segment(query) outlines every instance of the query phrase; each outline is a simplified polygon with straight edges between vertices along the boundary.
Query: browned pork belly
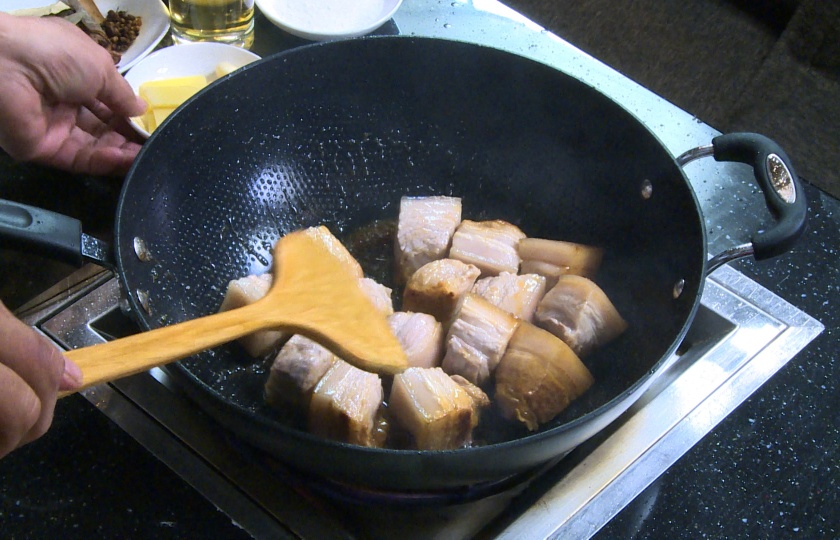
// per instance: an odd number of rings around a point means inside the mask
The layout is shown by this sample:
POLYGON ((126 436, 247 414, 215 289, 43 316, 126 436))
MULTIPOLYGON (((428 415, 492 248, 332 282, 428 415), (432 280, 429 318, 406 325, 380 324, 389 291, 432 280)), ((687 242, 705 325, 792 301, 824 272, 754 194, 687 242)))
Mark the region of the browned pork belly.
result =
POLYGON ((554 286, 559 276, 565 274, 573 274, 582 276, 592 279, 599 269, 603 256, 603 249, 583 244, 563 241, 534 238, 525 238, 518 243, 518 252, 521 258, 520 273, 533 273, 541 275, 547 278, 547 285, 549 289, 554 286))
POLYGON ((360 287, 365 295, 370 299, 376 310, 386 317, 394 313, 393 301, 391 295, 393 290, 369 278, 360 278, 359 283, 360 287))
POLYGON ((593 383, 593 376, 571 349, 556 336, 531 324, 523 322, 516 330, 495 372, 495 402, 504 417, 522 422, 531 431, 537 429, 539 425, 549 421, 566 408, 570 402, 582 395, 593 383))
POLYGON ((491 400, 483 390, 460 375, 450 375, 451 379, 464 389, 469 394, 473 401, 474 417, 473 427, 475 427, 480 419, 480 415, 483 410, 491 405, 491 400))
POLYGON ((482 277, 498 275, 502 272, 507 272, 515 274, 519 272, 520 258, 517 248, 518 242, 526 236, 518 227, 502 220, 479 221, 463 220, 453 235, 449 257, 474 265, 480 269, 482 277))
POLYGON ((537 274, 527 274, 517 275, 506 272, 502 272, 497 276, 482 278, 475 283, 472 292, 481 296, 494 305, 522 320, 531 322, 536 308, 546 291, 546 278, 537 274))
POLYGON ((470 389, 476 393, 476 398, 464 387, 439 368, 419 368, 413 367, 394 377, 389 400, 389 409, 393 423, 410 433, 417 449, 426 450, 442 450, 463 447, 471 441, 472 431, 478 422, 479 410, 489 402, 485 394, 475 386, 470 389))
POLYGON ((445 257, 449 249, 453 233, 461 221, 461 199, 453 197, 433 196, 429 197, 401 197, 395 245, 396 278, 399 284, 405 284, 413 273, 427 263, 445 257))
POLYGON ((388 319, 391 328, 406 354, 409 366, 428 368, 438 366, 443 356, 444 349, 443 345, 444 337, 444 332, 441 324, 431 315, 423 313, 395 312, 388 319))
POLYGON ((317 227, 310 227, 305 230, 308 235, 318 240, 336 257, 340 260, 345 270, 353 276, 359 278, 364 278, 364 273, 362 267, 347 249, 340 240, 333 235, 326 226, 321 225, 317 227))
POLYGON ((378 375, 359 369, 338 358, 331 366, 315 387, 310 400, 308 419, 309 431, 316 435, 333 440, 365 446, 381 446, 385 440, 379 429, 379 412, 383 397, 383 387, 378 375))
MULTIPOLYGON (((252 304, 263 297, 268 291, 272 282, 272 274, 263 274, 259 276, 251 275, 230 281, 222 303, 219 309, 220 312, 238 308, 252 304)), ((253 357, 259 357, 269 353, 286 337, 283 332, 274 330, 262 330, 238 339, 238 343, 253 357)))
POLYGON ((535 316, 536 324, 554 334, 572 348, 578 356, 584 357, 595 349, 609 342, 626 330, 627 324, 602 289, 585 277, 568 274, 560 276, 556 285, 548 291, 539 304, 535 316))
POLYGON ((475 294, 468 294, 465 298, 457 317, 450 328, 446 338, 446 351, 442 364, 443 371, 451 375, 460 375, 475 385, 482 386, 490 377, 500 360, 513 333, 520 321, 508 313, 475 294))
POLYGON ((427 313, 433 316, 447 328, 456 314, 464 297, 472 288, 480 273, 478 267, 452 259, 442 259, 428 263, 416 271, 411 277, 406 285, 403 295, 403 309, 407 311, 427 313))
POLYGON ((313 389, 337 358, 332 352, 312 340, 301 335, 293 335, 283 346, 271 365, 268 378, 265 385, 265 397, 268 404, 279 409, 286 410, 290 408, 302 412, 307 410, 313 389))

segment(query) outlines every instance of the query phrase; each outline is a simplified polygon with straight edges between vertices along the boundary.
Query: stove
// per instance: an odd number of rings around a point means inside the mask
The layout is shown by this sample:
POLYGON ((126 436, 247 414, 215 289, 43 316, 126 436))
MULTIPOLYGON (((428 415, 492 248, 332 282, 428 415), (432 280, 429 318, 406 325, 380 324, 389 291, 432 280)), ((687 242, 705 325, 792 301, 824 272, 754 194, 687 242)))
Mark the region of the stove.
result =
MULTIPOLYGON (((171 380, 165 367, 83 391, 85 398, 154 454, 255 538, 344 538, 397 536, 401 538, 514 538, 591 537, 824 329, 820 323, 726 265, 707 278, 700 310, 687 336, 657 380, 633 407, 597 436, 583 444, 559 461, 498 486, 479 486, 473 494, 404 495, 362 491, 306 477, 288 469, 234 439, 194 405, 171 380)), ((17 315, 65 349, 97 344, 138 331, 124 312, 123 298, 117 278, 108 269, 89 264, 21 308, 17 315)))
MULTIPOLYGON (((707 277, 700 309, 688 334, 660 376, 635 405, 602 432, 552 464, 496 485, 478 486, 465 494, 399 494, 364 491, 304 476, 238 442, 185 396, 164 367, 83 391, 84 397, 255 538, 531 538, 589 538, 641 493, 655 498, 655 489, 648 489, 668 468, 825 329, 822 324, 731 267, 723 266, 707 277)), ((406 0, 389 27, 389 32, 469 41, 501 48, 544 62, 592 85, 639 117, 674 155, 709 142, 716 131, 494 0, 406 0)), ((83 347, 136 332, 117 279, 110 270, 89 264, 19 308, 16 315, 65 349, 83 347)), ((747 166, 697 161, 684 168, 703 210, 711 254, 730 249, 766 223, 769 216, 747 166)), ((255 51, 264 56, 273 48, 296 44, 270 34, 274 30, 258 16, 255 51)))

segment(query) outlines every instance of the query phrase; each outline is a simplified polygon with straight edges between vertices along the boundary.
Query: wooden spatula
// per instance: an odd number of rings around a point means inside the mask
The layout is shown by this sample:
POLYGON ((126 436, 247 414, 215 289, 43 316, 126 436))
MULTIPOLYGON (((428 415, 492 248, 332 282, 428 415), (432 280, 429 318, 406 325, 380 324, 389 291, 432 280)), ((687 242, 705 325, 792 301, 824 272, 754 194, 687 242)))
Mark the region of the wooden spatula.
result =
POLYGON ((71 351, 65 354, 81 367, 84 388, 151 369, 261 330, 276 329, 304 335, 320 343, 348 362, 362 369, 382 374, 397 374, 407 367, 407 357, 384 317, 373 306, 359 287, 357 278, 351 275, 317 237, 299 231, 283 236, 274 249, 273 284, 266 296, 251 305, 164 327, 98 345, 71 351))

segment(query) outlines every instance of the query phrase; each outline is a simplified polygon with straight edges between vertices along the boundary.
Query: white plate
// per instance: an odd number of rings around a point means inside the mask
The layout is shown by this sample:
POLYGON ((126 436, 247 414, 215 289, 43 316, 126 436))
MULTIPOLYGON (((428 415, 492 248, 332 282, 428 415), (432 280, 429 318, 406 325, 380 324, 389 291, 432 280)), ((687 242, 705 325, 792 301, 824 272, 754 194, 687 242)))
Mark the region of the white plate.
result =
POLYGON ((324 41, 365 35, 375 30, 391 19, 402 3, 401 0, 255 0, 260 11, 274 24, 283 30, 302 38, 315 41, 324 41))
MULTIPOLYGON (((124 73, 155 48, 169 30, 169 15, 166 7, 162 0, 96 0, 96 5, 104 15, 110 10, 118 11, 122 10, 132 15, 142 17, 142 25, 138 37, 129 49, 122 56, 117 66, 120 73, 124 73)), ((0 11, 11 12, 23 9, 37 8, 51 5, 55 2, 48 0, 2 0, 0 11)))
MULTIPOLYGON (((205 76, 210 80, 214 78, 216 66, 224 62, 239 68, 261 58, 257 55, 242 48, 226 44, 206 42, 175 45, 158 50, 144 58, 125 74, 125 78, 137 94, 141 84, 148 81, 197 75, 205 76)), ((148 132, 138 123, 132 119, 131 124, 136 131, 145 137, 149 136, 148 132)))

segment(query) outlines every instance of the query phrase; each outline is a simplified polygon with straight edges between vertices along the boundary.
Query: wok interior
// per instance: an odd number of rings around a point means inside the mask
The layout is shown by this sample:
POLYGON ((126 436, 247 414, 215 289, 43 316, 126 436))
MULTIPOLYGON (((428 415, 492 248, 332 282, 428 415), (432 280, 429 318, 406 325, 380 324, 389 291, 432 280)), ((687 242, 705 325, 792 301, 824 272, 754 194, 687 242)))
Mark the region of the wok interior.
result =
MULTIPOLYGON (((591 414, 645 378, 666 353, 676 347, 696 307, 705 258, 705 239, 695 200, 679 169, 657 140, 628 113, 584 84, 546 66, 492 49, 441 40, 383 37, 315 45, 266 59, 205 90, 149 140, 126 183, 117 221, 117 254, 126 287, 145 326, 153 327, 216 312, 229 280, 268 269, 273 241, 286 232, 323 223, 343 240, 370 223, 396 218, 402 195, 450 195, 463 197, 465 219, 506 219, 531 236, 567 240, 605 247, 605 260, 596 279, 631 325, 622 338, 585 360, 597 380, 590 390, 544 430, 564 430, 570 421, 591 414), (155 260, 143 264, 133 253, 134 237, 143 238, 155 260), (679 278, 686 282, 682 296, 675 300, 671 291, 679 278), (653 185, 650 200, 640 196, 645 179, 653 185), (145 307, 134 299, 137 290, 149 292, 145 307)), ((180 362, 180 367, 212 398, 259 420, 260 426, 278 424, 276 415, 262 404, 267 363, 251 359, 235 343, 180 362)), ((502 436, 523 438, 523 429, 502 436)))

